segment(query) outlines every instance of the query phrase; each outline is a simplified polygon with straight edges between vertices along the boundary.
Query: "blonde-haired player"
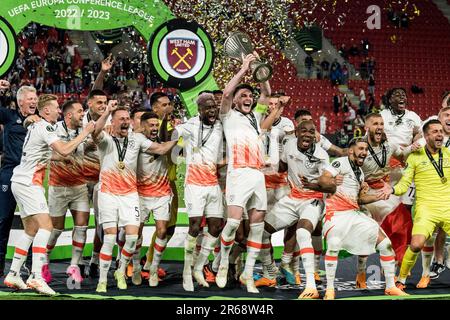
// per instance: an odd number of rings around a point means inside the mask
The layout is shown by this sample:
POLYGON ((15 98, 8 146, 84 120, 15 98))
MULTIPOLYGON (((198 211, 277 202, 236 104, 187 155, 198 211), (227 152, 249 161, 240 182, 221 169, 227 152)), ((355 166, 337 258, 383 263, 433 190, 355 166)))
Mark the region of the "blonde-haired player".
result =
POLYGON ((55 125, 59 116, 60 109, 56 96, 44 94, 39 97, 38 106, 39 115, 44 119, 30 125, 26 136, 20 165, 14 169, 11 188, 18 205, 25 231, 16 243, 14 258, 9 272, 4 281, 7 286, 21 289, 32 288, 43 294, 54 295, 55 293, 46 283, 42 277, 42 267, 46 259, 46 247, 53 227, 50 217, 43 186, 43 182, 47 165, 51 155, 51 148, 63 156, 69 156, 77 147, 94 129, 94 122, 89 123, 78 137, 69 142, 64 142, 59 139, 55 131, 55 125), (28 250, 32 243, 33 259, 32 272, 25 285, 20 276, 20 269, 26 258, 28 250))

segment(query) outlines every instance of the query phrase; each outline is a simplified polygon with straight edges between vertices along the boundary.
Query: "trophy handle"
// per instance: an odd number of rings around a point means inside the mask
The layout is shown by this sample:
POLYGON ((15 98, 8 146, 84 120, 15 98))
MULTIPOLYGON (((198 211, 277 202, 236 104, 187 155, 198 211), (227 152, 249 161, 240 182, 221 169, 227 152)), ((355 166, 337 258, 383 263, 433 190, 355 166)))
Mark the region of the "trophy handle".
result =
POLYGON ((268 80, 272 77, 273 73, 273 69, 271 65, 264 61, 255 60, 251 65, 252 75, 254 80, 259 83, 264 82, 268 80))

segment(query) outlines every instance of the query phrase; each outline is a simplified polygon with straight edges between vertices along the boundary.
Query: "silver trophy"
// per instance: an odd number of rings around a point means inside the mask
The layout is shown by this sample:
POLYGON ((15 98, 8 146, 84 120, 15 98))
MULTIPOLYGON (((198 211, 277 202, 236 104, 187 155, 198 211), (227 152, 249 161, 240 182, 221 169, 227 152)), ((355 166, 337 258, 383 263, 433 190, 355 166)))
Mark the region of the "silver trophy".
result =
MULTIPOLYGON (((242 63, 243 59, 241 58, 253 53, 254 49, 253 45, 250 38, 247 34, 240 32, 235 32, 225 40, 224 46, 225 54, 229 57, 236 60, 240 61, 242 63)), ((271 66, 265 61, 259 60, 255 60, 250 64, 250 68, 253 76, 253 79, 257 82, 263 82, 269 80, 273 74, 273 70, 271 66)))

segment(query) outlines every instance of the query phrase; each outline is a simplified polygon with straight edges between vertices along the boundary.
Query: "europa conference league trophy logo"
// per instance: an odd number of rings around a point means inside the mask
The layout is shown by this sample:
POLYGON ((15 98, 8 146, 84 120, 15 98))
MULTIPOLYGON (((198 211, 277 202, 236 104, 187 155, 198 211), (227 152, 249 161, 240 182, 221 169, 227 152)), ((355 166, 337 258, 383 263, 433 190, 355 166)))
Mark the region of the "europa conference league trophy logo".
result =
POLYGON ((11 26, 4 18, 0 17, 0 76, 6 75, 10 69, 14 64, 16 58, 17 52, 17 45, 15 32, 11 26))
MULTIPOLYGON (((227 56, 231 58, 240 61, 242 64, 242 57, 247 55, 253 53, 254 47, 248 35, 244 33, 240 32, 235 32, 227 38, 224 44, 224 49, 227 56)), ((272 75, 273 71, 271 66, 267 62, 260 60, 256 60, 250 64, 250 68, 252 72, 253 78, 258 83, 266 81, 270 79, 272 75)))

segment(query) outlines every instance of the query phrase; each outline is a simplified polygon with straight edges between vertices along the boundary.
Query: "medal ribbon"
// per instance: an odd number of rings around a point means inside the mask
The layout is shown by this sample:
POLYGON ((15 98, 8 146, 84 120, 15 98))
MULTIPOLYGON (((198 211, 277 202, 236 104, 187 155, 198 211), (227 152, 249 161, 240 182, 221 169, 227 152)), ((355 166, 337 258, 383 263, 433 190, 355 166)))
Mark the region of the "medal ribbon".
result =
POLYGON ((348 159, 351 167, 356 177, 358 182, 361 184, 360 177, 361 179, 361 169, 354 164, 352 160, 348 159))
MULTIPOLYGON (((62 125, 65 130, 67 134, 67 139, 71 140, 70 139, 70 136, 67 125, 66 124, 64 120, 62 123, 62 125)), ((78 128, 76 129, 75 138, 79 135, 79 130, 78 128)), ((75 154, 77 152, 77 148, 78 148, 77 146, 73 152, 75 154)))
POLYGON ((438 165, 431 154, 428 150, 426 146, 425 148, 425 151, 428 157, 439 176, 442 180, 444 178, 443 165, 443 156, 442 151, 443 150, 439 149, 439 160, 438 165))
POLYGON ((205 145, 208 140, 210 137, 214 129, 214 123, 211 127, 206 136, 207 137, 203 137, 203 133, 204 129, 203 122, 201 118, 198 119, 200 119, 200 123, 198 137, 197 147, 199 148, 205 145))
POLYGON ((119 162, 123 162, 124 159, 127 151, 128 141, 128 137, 125 137, 124 139, 123 148, 121 148, 119 140, 115 137, 112 137, 116 145, 118 152, 118 154, 119 162))
POLYGON ((380 168, 384 168, 386 166, 387 154, 386 148, 384 144, 382 144, 382 159, 381 163, 377 156, 370 144, 368 144, 368 148, 370 153, 377 164, 380 168))

